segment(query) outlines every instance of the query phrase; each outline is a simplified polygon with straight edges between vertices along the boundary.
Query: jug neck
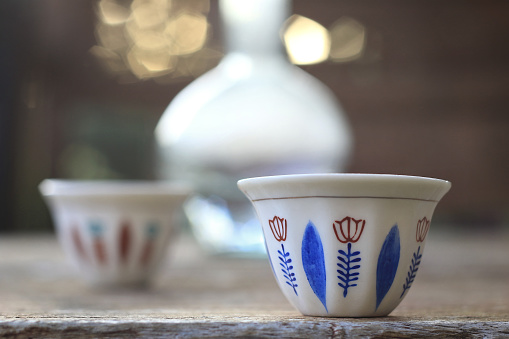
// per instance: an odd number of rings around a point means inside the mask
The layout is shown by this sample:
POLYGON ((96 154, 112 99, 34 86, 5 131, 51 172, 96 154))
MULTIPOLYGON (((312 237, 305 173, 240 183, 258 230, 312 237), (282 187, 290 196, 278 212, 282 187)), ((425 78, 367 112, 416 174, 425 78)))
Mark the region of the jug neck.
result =
POLYGON ((233 53, 236 54, 240 53, 254 57, 286 57, 286 53, 283 45, 281 41, 280 33, 284 23, 290 13, 290 0, 220 0, 219 5, 220 14, 222 19, 227 54, 233 53))

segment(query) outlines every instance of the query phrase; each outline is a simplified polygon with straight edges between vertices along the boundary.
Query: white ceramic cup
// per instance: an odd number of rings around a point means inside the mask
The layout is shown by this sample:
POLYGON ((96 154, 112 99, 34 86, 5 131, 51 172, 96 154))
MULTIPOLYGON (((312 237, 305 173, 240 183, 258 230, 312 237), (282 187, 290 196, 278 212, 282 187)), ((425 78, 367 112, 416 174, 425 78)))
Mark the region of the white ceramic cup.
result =
POLYGON ((304 315, 336 317, 360 317, 383 316, 394 310, 404 297, 413 283, 420 264, 432 215, 437 204, 450 188, 451 184, 447 181, 421 177, 375 174, 301 174, 243 179, 238 182, 239 187, 253 204, 263 228, 268 256, 275 276, 281 290, 288 300, 304 315))
POLYGON ((136 181, 81 181, 46 179, 39 186, 40 191, 49 207, 56 229, 59 241, 67 257, 85 281, 96 286, 134 286, 145 285, 153 276, 159 267, 168 249, 168 244, 175 236, 178 229, 175 217, 189 193, 189 187, 162 182, 136 181))

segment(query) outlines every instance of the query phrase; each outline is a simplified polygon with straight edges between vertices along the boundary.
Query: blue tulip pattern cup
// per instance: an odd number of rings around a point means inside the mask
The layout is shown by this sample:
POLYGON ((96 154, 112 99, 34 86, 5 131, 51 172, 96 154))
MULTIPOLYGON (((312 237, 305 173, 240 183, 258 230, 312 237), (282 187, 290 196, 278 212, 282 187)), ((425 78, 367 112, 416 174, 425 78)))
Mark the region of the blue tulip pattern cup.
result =
POLYGON ((253 178, 240 180, 238 186, 251 201, 258 215, 264 234, 268 257, 275 277, 281 290, 288 300, 304 315, 334 317, 362 317, 385 316, 394 310, 408 292, 416 277, 422 259, 425 242, 429 230, 432 215, 438 202, 449 191, 451 184, 447 181, 430 178, 394 175, 372 174, 303 174, 253 178))

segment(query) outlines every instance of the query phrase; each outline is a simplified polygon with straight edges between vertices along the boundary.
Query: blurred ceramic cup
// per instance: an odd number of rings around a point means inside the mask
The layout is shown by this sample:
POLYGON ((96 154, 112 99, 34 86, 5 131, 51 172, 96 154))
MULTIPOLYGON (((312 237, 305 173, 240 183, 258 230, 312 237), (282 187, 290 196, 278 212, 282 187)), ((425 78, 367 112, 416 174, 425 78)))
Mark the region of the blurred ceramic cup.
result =
POLYGON ((66 255, 84 279, 93 286, 145 286, 157 271, 168 249, 168 245, 175 236, 178 230, 176 215, 189 193, 189 188, 164 182, 110 181, 79 181, 47 179, 40 184, 39 189, 50 209, 60 243, 66 255))
POLYGON ((404 297, 413 283, 420 264, 432 215, 437 204, 450 188, 451 184, 447 181, 429 178, 393 175, 361 174, 309 174, 251 178, 238 181, 238 186, 251 201, 261 222, 270 263, 280 288, 289 301, 304 315, 338 317, 360 317, 383 316, 394 310, 404 297))

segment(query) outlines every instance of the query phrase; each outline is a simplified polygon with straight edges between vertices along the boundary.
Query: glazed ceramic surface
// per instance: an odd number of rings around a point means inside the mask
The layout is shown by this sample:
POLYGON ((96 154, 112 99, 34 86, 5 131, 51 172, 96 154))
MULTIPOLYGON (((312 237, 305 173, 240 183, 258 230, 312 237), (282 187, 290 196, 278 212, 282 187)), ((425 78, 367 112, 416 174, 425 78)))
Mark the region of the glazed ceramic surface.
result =
POLYGON ((303 315, 339 317, 357 317, 384 316, 394 310, 408 292, 413 283, 420 265, 432 215, 437 204, 450 188, 450 182, 437 179, 407 176, 372 174, 310 174, 263 177, 240 180, 238 186, 254 205, 263 229, 268 256, 276 279, 285 296, 303 315))
POLYGON ((140 285, 149 281, 159 266, 168 248, 168 244, 178 229, 175 218, 176 213, 189 193, 188 187, 153 182, 103 181, 72 181, 48 179, 42 182, 39 188, 49 207, 53 218, 59 240, 68 258, 85 280, 94 285, 140 285))

